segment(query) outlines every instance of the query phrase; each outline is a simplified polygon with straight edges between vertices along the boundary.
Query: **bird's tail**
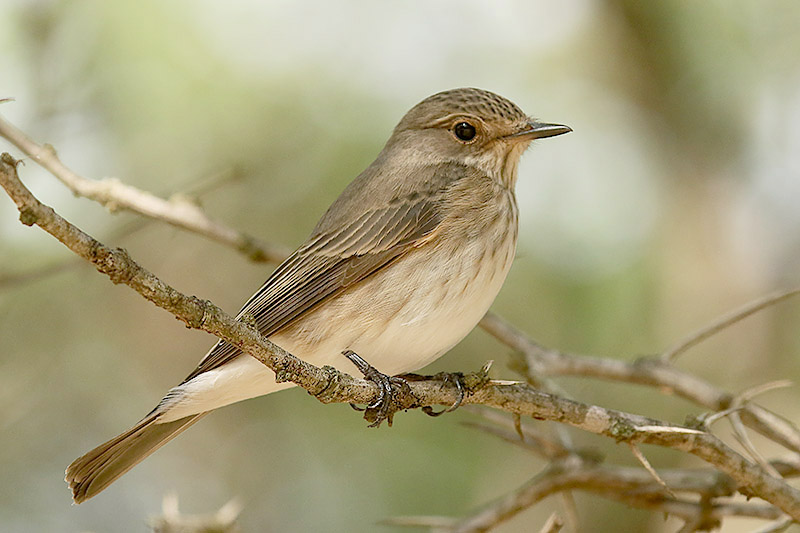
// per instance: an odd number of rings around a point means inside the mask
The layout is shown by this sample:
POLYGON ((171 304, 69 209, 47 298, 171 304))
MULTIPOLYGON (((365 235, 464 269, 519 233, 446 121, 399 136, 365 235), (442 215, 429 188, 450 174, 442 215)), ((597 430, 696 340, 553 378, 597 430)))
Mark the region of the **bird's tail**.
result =
POLYGON ((150 414, 129 430, 97 447, 76 460, 67 467, 65 479, 72 492, 74 502, 79 504, 97 494, 141 461, 196 422, 207 413, 202 413, 168 422, 158 424, 158 414, 150 414))

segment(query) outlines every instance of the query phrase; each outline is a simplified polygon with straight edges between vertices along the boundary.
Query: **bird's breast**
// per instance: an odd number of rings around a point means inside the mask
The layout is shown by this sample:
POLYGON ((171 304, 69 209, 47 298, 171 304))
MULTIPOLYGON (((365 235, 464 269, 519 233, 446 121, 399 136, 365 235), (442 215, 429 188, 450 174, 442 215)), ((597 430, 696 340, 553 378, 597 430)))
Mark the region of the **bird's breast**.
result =
POLYGON ((471 331, 489 308, 502 286, 514 258, 517 236, 517 214, 512 195, 494 204, 489 212, 474 210, 467 216, 476 216, 474 220, 455 219, 434 239, 402 256, 390 265, 317 308, 272 339, 290 352, 314 364, 329 364, 352 373, 350 363, 340 355, 342 350, 351 348, 384 373, 393 374, 418 370, 450 349, 471 331))

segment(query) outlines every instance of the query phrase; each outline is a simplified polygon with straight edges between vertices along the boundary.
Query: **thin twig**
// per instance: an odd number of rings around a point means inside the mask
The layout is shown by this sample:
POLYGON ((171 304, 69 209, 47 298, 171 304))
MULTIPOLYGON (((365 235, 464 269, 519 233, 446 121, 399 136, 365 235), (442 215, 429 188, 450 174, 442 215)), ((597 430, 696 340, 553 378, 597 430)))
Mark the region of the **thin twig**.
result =
MULTIPOLYGON (((674 482, 676 490, 694 492, 700 495, 702 500, 727 496, 733 493, 734 489, 730 479, 712 470, 664 470, 663 475, 656 473, 645 457, 639 455, 639 459, 645 467, 654 482, 650 488, 644 485, 632 491, 641 496, 645 494, 657 495, 674 482), (670 480, 668 484, 665 478, 670 480)), ((472 409, 478 414, 501 425, 500 427, 472 424, 513 444, 523 446, 540 455, 543 450, 535 445, 526 445, 542 438, 523 427, 525 438, 523 443, 518 439, 511 420, 497 413, 490 411, 472 409)), ((800 462, 796 456, 791 458, 789 462, 777 462, 769 464, 769 468, 780 476, 788 477, 797 475, 800 462)), ((699 506, 695 518, 687 521, 686 529, 707 522, 699 506)), ((578 453, 575 451, 563 450, 551 459, 578 453)), ((623 467, 617 470, 619 476, 630 476, 623 467)), ((670 488, 669 495, 675 500, 678 499, 670 488)), ((562 497, 570 495, 570 491, 559 493, 562 497)), ((616 467, 605 466, 611 470, 616 467)), ((631 448, 636 452, 639 448, 631 448)), ((586 461, 585 465, 593 464, 586 461)), ((573 530, 579 530, 573 525, 573 530)))
POLYGON ((763 468, 766 472, 775 477, 780 477, 780 475, 769 463, 765 458, 757 449, 748 435, 745 427, 741 419, 739 411, 735 411, 730 414, 728 418, 733 429, 736 440, 741 444, 753 460, 763 468))
POLYGON ((777 380, 754 386, 743 391, 736 397, 735 402, 743 404, 748 402, 759 396, 771 391, 779 389, 793 386, 794 382, 792 380, 785 379, 781 380, 777 380))
MULTIPOLYGON (((572 376, 589 377, 648 386, 663 393, 677 395, 715 412, 729 409, 736 396, 720 389, 700 378, 679 369, 657 358, 643 358, 633 362, 572 354, 545 348, 494 313, 488 312, 481 322, 481 326, 494 337, 521 354, 516 370, 525 375, 535 375, 539 380, 546 376, 572 376)), ((747 404, 742 413, 743 422, 766 437, 793 451, 800 453, 800 430, 791 422, 755 404, 747 404)))
MULTIPOLYGON (((54 275, 85 265, 85 261, 73 255, 62 261, 40 266, 29 268, 21 272, 0 272, 0 289, 19 286, 29 283, 40 281, 54 275)), ((187 197, 196 198, 216 189, 226 183, 236 179, 240 175, 236 169, 232 168, 204 178, 200 181, 189 184, 189 191, 187 197)), ((141 230, 157 219, 149 218, 138 218, 109 233, 106 239, 112 242, 117 242, 141 230)))
POLYGON ((263 243, 245 233, 234 230, 212 219, 195 203, 188 198, 177 195, 168 200, 123 183, 116 179, 92 180, 78 174, 66 166, 58 157, 54 148, 49 145, 41 145, 37 143, 9 122, 0 117, 0 135, 30 157, 57 178, 75 194, 95 201, 113 211, 120 209, 129 210, 151 218, 161 220, 177 227, 189 230, 226 245, 231 246, 245 254, 253 261, 279 262, 288 255, 288 250, 276 245, 263 243))
POLYGON ((767 472, 775 477, 780 477, 780 475, 769 463, 757 449, 749 437, 742 421, 740 414, 741 410, 736 407, 744 406, 754 398, 767 392, 777 389, 790 386, 794 383, 789 380, 778 380, 753 387, 742 392, 735 399, 728 417, 736 437, 738 441, 755 461, 767 472))
MULTIPOLYGON (((639 468, 597 465, 583 462, 575 455, 563 461, 557 461, 521 487, 479 512, 462 520, 452 527, 452 531, 460 533, 470 533, 487 531, 552 494, 568 489, 588 491, 605 498, 623 502, 634 507, 664 512, 689 520, 702 518, 704 524, 720 520, 727 516, 744 516, 767 519, 776 519, 782 513, 774 507, 752 503, 707 503, 664 496, 663 487, 656 483, 651 474, 639 468)), ((687 491, 715 497, 732 495, 733 489, 728 479, 702 472, 685 470, 663 471, 663 476, 675 491, 687 491)))
POLYGON ((733 311, 722 316, 707 326, 689 335, 661 354, 661 359, 665 362, 672 362, 681 354, 710 337, 720 332, 739 321, 761 310, 776 304, 800 293, 800 286, 791 289, 776 291, 766 296, 757 299, 733 311))
POLYGON ((741 405, 736 406, 732 407, 703 416, 699 419, 702 423, 703 428, 708 429, 714 424, 720 420, 729 417, 732 413, 740 411, 745 407, 741 405))

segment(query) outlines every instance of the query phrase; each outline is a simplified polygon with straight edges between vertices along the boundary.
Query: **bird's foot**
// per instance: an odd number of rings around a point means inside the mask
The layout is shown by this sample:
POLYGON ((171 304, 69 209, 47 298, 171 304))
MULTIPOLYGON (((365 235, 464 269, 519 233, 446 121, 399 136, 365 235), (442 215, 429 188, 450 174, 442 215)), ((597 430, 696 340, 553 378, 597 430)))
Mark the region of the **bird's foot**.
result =
POLYGON ((364 418, 371 423, 368 427, 378 427, 385 419, 391 428, 394 413, 402 409, 400 398, 410 394, 410 389, 405 379, 386 375, 376 369, 352 350, 342 352, 359 370, 363 374, 364 378, 377 384, 380 391, 378 398, 364 409, 351 404, 354 409, 365 412, 364 418))
POLYGON ((448 407, 440 411, 434 411, 433 406, 422 406, 421 409, 427 415, 433 417, 437 417, 445 413, 451 412, 457 409, 462 403, 467 393, 467 380, 464 374, 460 372, 443 372, 433 375, 422 375, 413 373, 401 374, 397 377, 402 378, 408 382, 413 381, 439 381, 446 385, 455 385, 458 391, 458 398, 448 407))
POLYGON ((446 384, 454 383, 457 388, 459 396, 452 405, 440 411, 434 411, 432 406, 423 406, 422 411, 429 416, 433 417, 437 417, 445 413, 451 412, 457 409, 462 403, 465 397, 465 375, 459 372, 451 373, 442 372, 433 376, 433 379, 442 381, 446 384))

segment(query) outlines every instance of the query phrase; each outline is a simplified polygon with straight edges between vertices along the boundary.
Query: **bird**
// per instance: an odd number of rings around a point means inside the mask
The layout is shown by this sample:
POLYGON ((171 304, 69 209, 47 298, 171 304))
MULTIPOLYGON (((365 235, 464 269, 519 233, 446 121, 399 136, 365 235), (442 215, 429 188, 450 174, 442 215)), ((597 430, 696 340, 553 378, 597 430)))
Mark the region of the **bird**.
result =
MULTIPOLYGON (((250 321, 264 337, 301 359, 317 366, 330 365, 347 372, 349 363, 342 353, 357 353, 386 376, 418 370, 447 352, 475 327, 497 296, 514 259, 518 232, 518 211, 514 191, 521 156, 533 140, 572 132, 569 126, 540 122, 526 115, 515 103, 493 92, 475 88, 456 88, 427 97, 404 114, 376 159, 345 188, 317 223, 308 239, 280 264, 241 309, 236 318, 250 321)), ((278 383, 268 366, 220 339, 182 383, 170 390, 153 410, 131 428, 80 457, 67 467, 65 479, 77 504, 92 498, 145 458, 213 410, 240 401, 292 387, 291 383, 278 383)))

